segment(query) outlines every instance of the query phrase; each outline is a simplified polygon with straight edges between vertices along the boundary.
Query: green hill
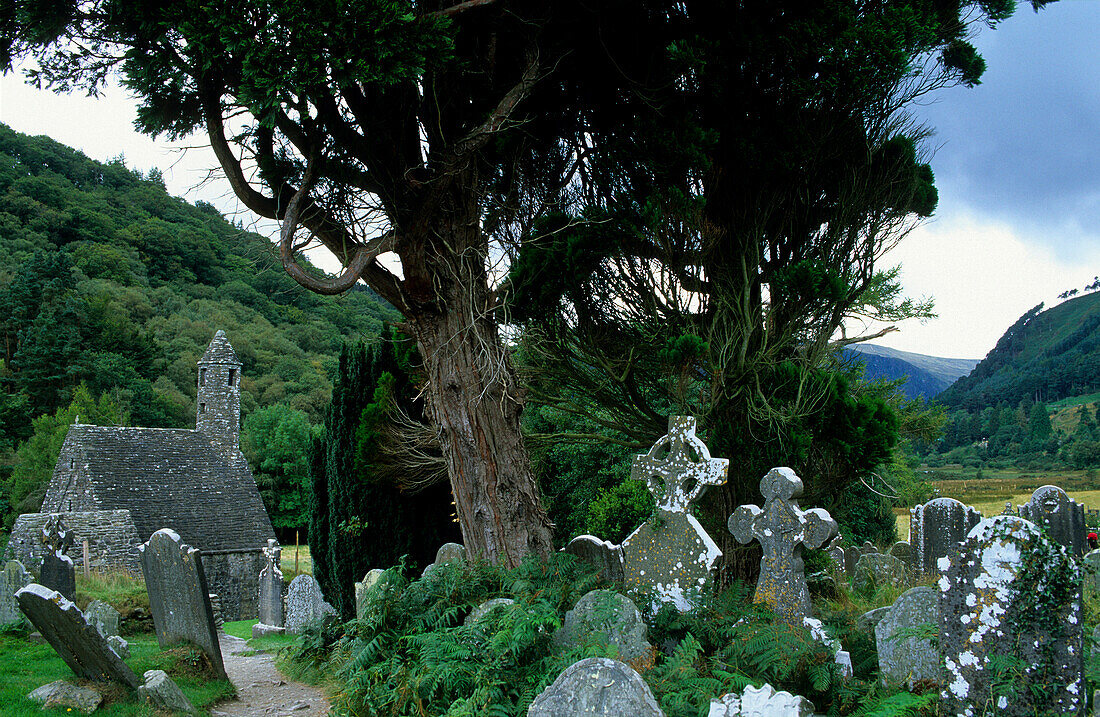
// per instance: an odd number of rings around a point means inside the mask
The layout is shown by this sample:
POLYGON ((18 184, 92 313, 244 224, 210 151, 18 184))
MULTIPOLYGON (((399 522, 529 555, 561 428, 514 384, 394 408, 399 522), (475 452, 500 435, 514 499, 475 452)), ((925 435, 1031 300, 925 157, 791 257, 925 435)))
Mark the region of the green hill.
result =
POLYGON ((938 396, 939 401, 952 408, 974 411, 1002 404, 1015 406, 1023 402, 1053 403, 1060 400, 1100 391, 1100 292, 1072 299, 1045 311, 1042 304, 1027 312, 1005 332, 994 348, 968 376, 962 377, 938 396))
MULTIPOLYGON (((209 203, 191 204, 169 195, 155 169, 147 178, 116 161, 101 164, 46 137, 28 137, 0 124, 0 504, 17 502, 21 490, 4 486, 5 476, 27 469, 27 452, 14 453, 18 446, 40 430, 35 418, 52 415, 57 422, 77 396, 104 397, 119 410, 107 413, 135 426, 193 427, 197 360, 217 329, 224 329, 243 363, 242 408, 245 415, 273 405, 293 409, 311 423, 318 424, 331 395, 331 378, 343 342, 379 335, 383 320, 397 318, 396 313, 365 286, 339 297, 320 297, 301 288, 282 271, 269 240, 226 221, 209 203)), ((35 470, 40 476, 50 462, 46 455, 35 470)))

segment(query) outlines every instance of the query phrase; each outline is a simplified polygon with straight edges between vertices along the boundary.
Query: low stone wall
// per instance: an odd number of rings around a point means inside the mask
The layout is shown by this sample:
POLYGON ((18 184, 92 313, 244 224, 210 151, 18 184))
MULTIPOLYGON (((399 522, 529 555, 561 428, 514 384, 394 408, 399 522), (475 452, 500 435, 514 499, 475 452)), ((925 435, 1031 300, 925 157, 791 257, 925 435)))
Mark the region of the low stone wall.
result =
POLYGON ((3 560, 16 559, 23 563, 28 571, 37 576, 45 551, 41 538, 42 530, 51 517, 60 516, 64 527, 73 531, 74 542, 67 552, 79 571, 83 568, 83 540, 89 540, 89 566, 93 569, 122 569, 134 575, 141 575, 138 547, 141 543, 129 510, 96 511, 53 513, 30 513, 17 516, 3 560))
POLYGON ((209 592, 217 594, 220 600, 223 619, 229 621, 258 618, 258 601, 259 575, 264 566, 266 559, 260 547, 254 550, 242 551, 202 551, 202 561, 209 592))

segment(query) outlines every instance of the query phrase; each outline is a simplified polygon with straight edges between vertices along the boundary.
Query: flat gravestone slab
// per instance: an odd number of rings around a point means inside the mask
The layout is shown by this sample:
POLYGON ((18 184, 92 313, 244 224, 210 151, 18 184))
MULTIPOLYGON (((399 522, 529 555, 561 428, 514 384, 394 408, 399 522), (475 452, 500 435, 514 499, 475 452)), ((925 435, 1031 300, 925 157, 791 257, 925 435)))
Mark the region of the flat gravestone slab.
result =
POLYGON ((1084 506, 1071 499, 1059 486, 1045 485, 1035 490, 1027 503, 1019 507, 1019 516, 1046 528, 1051 538, 1071 551, 1071 555, 1080 556, 1086 552, 1086 534, 1084 506))
POLYGON ((209 592, 199 550, 183 543, 179 535, 170 529, 161 529, 152 535, 149 541, 140 547, 142 566, 159 644, 164 648, 189 641, 205 653, 218 677, 227 679, 221 654, 209 592))
POLYGON ((15 597, 16 591, 32 583, 32 578, 27 572, 22 563, 16 560, 8 561, 8 562, 0 573, 0 625, 25 622, 25 618, 19 607, 15 597))
POLYGON ((1085 705, 1081 592, 1072 590, 1060 604, 1045 598, 1043 614, 1038 616, 1032 602, 1038 592, 1050 596, 1050 585, 1043 585, 1044 576, 1058 574, 1059 565, 1070 572, 1063 578, 1079 585, 1079 569, 1060 545, 1044 536, 1036 525, 1020 517, 1003 515, 983 520, 972 529, 954 558, 944 558, 939 582, 939 621, 938 640, 946 669, 940 701, 946 714, 980 713, 988 704, 996 705, 998 715, 1009 717, 1038 714, 1076 714, 1085 705), (1012 659, 1021 671, 1014 683, 1005 687, 994 663, 1012 659), (1037 581, 1021 591, 1014 584, 1030 570, 1037 581), (1035 625, 1037 617, 1053 628, 1035 625))
POLYGON ((616 584, 622 583, 624 579, 624 559, 622 547, 600 539, 595 536, 586 534, 575 537, 563 548, 562 552, 575 556, 579 561, 596 569, 601 579, 609 583, 616 584))
POLYGON ((932 637, 939 628, 939 596, 937 588, 921 586, 909 590, 901 595, 874 627, 881 676, 884 682, 896 684, 903 683, 910 689, 920 683, 929 682, 939 684, 942 680, 942 668, 938 649, 933 644, 932 637), (925 629, 931 633, 927 639, 911 634, 925 629))
POLYGON ((298 576, 291 582, 287 592, 286 603, 285 630, 289 633, 300 633, 301 629, 306 623, 322 618, 328 614, 335 614, 335 610, 323 598, 320 586, 312 576, 303 574, 298 576))
POLYGON ((729 517, 728 528, 738 542, 747 543, 754 539, 759 540, 763 549, 755 595, 755 602, 767 604, 778 616, 793 624, 802 624, 804 619, 811 616, 811 600, 805 577, 802 556, 803 545, 814 548, 824 545, 837 534, 837 524, 824 509, 800 510, 796 498, 803 492, 802 480, 789 468, 773 468, 761 481, 760 489, 766 500, 763 509, 755 505, 742 505, 729 517))
POLYGON ((115 682, 135 691, 141 683, 137 676, 114 652, 100 633, 88 623, 77 606, 57 592, 33 583, 18 591, 16 595, 20 608, 44 638, 79 678, 100 682, 115 682))
POLYGON ((535 698, 528 711, 528 717, 588 717, 596 715, 610 717, 665 717, 649 687, 637 672, 624 663, 604 658, 588 658, 577 662, 565 669, 551 685, 535 698))

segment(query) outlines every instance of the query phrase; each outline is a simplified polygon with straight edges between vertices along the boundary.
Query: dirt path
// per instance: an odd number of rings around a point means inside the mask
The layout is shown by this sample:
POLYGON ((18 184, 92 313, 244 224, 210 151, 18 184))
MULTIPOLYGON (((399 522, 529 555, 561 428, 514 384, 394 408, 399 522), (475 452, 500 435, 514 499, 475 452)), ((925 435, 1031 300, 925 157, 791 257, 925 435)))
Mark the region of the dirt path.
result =
POLYGON ((273 657, 270 653, 246 654, 252 652, 244 640, 221 633, 220 642, 225 668, 238 693, 237 699, 216 705, 211 712, 212 716, 255 717, 322 717, 328 714, 329 708, 328 702, 320 690, 312 686, 287 681, 275 668, 273 657))

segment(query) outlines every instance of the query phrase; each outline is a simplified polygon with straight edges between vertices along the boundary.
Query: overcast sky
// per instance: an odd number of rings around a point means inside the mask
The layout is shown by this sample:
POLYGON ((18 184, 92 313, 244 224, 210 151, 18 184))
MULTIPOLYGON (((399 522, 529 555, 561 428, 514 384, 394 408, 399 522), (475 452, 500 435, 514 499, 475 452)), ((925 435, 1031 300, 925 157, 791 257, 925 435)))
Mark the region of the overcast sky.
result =
MULTIPOLYGON (((1020 314, 1042 301, 1050 306, 1062 291, 1089 283, 1100 269, 1100 1, 1063 0, 1036 14, 1024 3, 1015 16, 995 30, 983 30, 975 41, 990 66, 978 88, 949 88, 914 110, 918 118, 936 130, 929 146, 940 198, 938 213, 887 256, 886 263, 902 263, 902 282, 910 296, 933 296, 939 318, 923 323, 911 320, 877 343, 904 350, 947 357, 982 358, 1020 314)), ((205 199, 230 214, 239 208, 224 182, 202 183, 216 163, 200 136, 182 143, 155 142, 132 131, 133 105, 120 90, 113 89, 99 100, 37 92, 9 74, 0 79, 0 121, 25 134, 45 134, 100 161, 123 155, 128 166, 142 170, 161 167, 170 191, 189 200, 205 199)), ((244 212, 236 217, 249 224, 254 218, 244 212)))

